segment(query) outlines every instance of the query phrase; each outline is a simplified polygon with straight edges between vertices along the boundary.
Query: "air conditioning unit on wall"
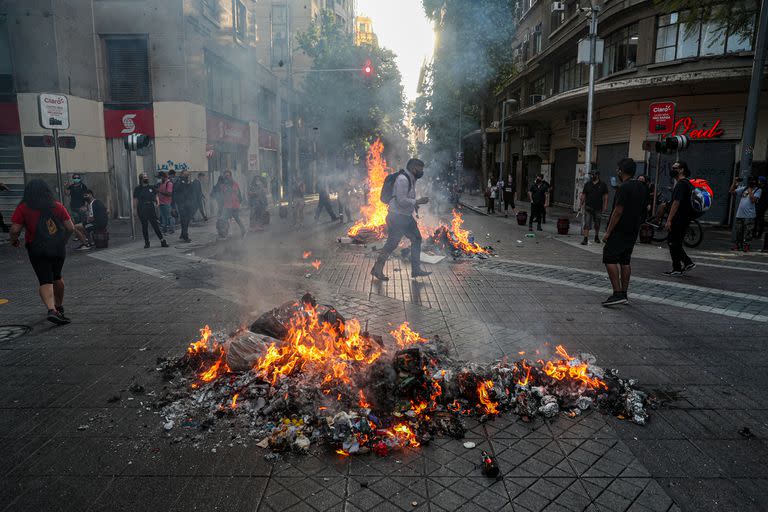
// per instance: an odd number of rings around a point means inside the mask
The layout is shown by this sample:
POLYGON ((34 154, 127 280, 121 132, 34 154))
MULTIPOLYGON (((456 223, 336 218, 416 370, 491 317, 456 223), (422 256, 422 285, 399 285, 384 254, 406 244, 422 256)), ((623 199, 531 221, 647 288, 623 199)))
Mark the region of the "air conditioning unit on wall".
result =
POLYGON ((560 12, 565 11, 565 2, 553 2, 551 11, 554 13, 555 12, 560 12))

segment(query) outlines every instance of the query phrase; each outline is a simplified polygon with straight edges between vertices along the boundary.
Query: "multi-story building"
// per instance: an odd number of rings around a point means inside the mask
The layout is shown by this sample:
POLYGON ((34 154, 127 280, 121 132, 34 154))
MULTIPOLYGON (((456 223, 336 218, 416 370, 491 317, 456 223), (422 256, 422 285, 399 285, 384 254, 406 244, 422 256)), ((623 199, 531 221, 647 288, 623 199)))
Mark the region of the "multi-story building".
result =
MULTIPOLYGON (((681 24, 677 13, 663 14, 649 0, 600 1, 598 36, 606 42, 603 62, 597 66, 593 140, 593 161, 606 181, 614 174, 616 161, 627 156, 637 160, 640 172, 656 179, 657 155, 643 150, 643 141, 649 139, 649 103, 668 99, 676 104, 677 133, 698 136, 678 157, 687 161, 696 176, 707 178, 715 191, 716 203, 704 219, 715 222, 728 222, 728 189, 739 159, 747 93, 753 60, 754 32, 743 36, 727 28, 719 33, 711 23, 698 23, 691 27, 681 24)), ((542 171, 553 186, 553 203, 569 206, 576 204, 584 173, 588 66, 577 63, 577 41, 587 35, 588 17, 577 9, 577 1, 522 0, 516 44, 512 49, 520 72, 498 93, 494 124, 488 139, 495 143, 495 173, 502 155, 499 133, 503 123, 505 130, 504 173, 515 172, 519 190, 526 190, 536 174, 542 171), (506 102, 504 118, 502 123, 502 104, 506 102)), ((764 164, 768 142, 768 94, 763 91, 754 156, 757 168, 764 164)), ((664 155, 659 158, 659 182, 662 189, 670 184, 668 170, 675 155, 664 155)))
POLYGON ((378 39, 373 30, 373 23, 370 17, 358 16, 354 20, 355 32, 355 44, 359 46, 366 44, 376 46, 378 46, 378 39))
MULTIPOLYGON (((61 149, 61 163, 65 181, 75 172, 84 173, 86 182, 116 215, 127 215, 134 172, 181 168, 207 172, 212 185, 224 169, 231 169, 243 187, 256 173, 270 177, 276 198, 291 172, 299 171, 284 158, 281 128, 292 123, 286 101, 293 96, 275 72, 258 61, 258 47, 266 23, 259 23, 257 8, 263 1, 245 0, 73 0, 68 2, 0 0, 0 181, 9 182, 17 194, 30 176, 46 178, 52 185, 56 183, 53 148, 27 144, 31 136, 47 134, 38 123, 37 97, 40 92, 65 93, 69 98, 71 128, 62 134, 76 137, 75 149, 61 149), (122 137, 133 132, 149 134, 153 143, 135 156, 130 174, 122 137)), ((4 196, 6 210, 18 198, 4 196)))

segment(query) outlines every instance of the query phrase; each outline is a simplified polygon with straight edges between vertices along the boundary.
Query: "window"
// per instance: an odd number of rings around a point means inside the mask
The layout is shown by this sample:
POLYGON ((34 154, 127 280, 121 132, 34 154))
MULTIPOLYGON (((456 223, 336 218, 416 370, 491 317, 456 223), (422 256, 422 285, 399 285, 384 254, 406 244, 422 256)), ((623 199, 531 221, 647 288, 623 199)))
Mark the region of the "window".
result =
POLYGON ((207 97, 206 106, 211 110, 234 117, 239 117, 240 113, 241 93, 240 77, 238 72, 232 67, 219 58, 206 52, 205 58, 207 85, 207 97))
POLYGON ((275 93, 263 87, 259 87, 257 117, 260 125, 269 128, 274 129, 274 120, 277 98, 275 93))
POLYGON ((638 41, 638 24, 635 23, 618 30, 609 35, 605 40, 605 46, 604 57, 601 72, 601 76, 606 76, 622 70, 634 68, 636 65, 638 41))
POLYGON ((559 69, 558 84, 558 92, 564 92, 579 87, 582 82, 581 71, 582 67, 577 62, 575 57, 560 65, 559 69))
POLYGON ((536 55, 540 53, 542 49, 542 24, 538 23, 535 27, 532 36, 532 55, 536 55))
POLYGON ((148 103, 152 101, 151 92, 148 49, 147 38, 111 38, 105 39, 106 59, 109 86, 108 90, 110 102, 127 104, 148 103))
POLYGON ((681 22, 679 12, 658 17, 657 28, 655 62, 665 62, 674 60, 701 56, 718 55, 735 52, 751 51, 754 31, 754 14, 752 18, 752 30, 746 34, 737 33, 729 27, 724 28, 718 27, 716 23, 698 22, 691 24, 681 22))
POLYGON ((235 0, 235 10, 234 31, 236 39, 242 42, 248 41, 248 12, 243 2, 239 0, 235 0))
POLYGON ((272 5, 272 17, 271 21, 272 25, 272 67, 281 67, 288 64, 290 59, 288 32, 288 23, 287 6, 283 5, 272 5))
POLYGON ((220 17, 219 0, 201 0, 201 10, 203 15, 218 25, 220 17))
POLYGON ((565 2, 565 9, 561 11, 552 11, 551 15, 550 26, 550 34, 560 27, 563 23, 571 18, 575 14, 576 10, 576 2, 570 1, 565 2))
POLYGON ((545 99, 546 89, 546 75, 542 75, 542 76, 535 80, 531 85, 530 104, 535 104, 545 99))

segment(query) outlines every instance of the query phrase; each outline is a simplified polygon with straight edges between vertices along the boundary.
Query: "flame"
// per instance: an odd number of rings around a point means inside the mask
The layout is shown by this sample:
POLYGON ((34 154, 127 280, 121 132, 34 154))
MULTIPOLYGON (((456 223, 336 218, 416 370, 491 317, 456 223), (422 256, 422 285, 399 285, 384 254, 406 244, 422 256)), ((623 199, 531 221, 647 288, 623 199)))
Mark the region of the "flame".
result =
POLYGON ((380 194, 384 181, 387 176, 387 165, 382 156, 384 146, 379 138, 370 147, 367 154, 366 164, 370 189, 367 203, 361 207, 361 220, 357 221, 348 231, 348 236, 353 237, 363 229, 375 231, 380 239, 385 236, 386 218, 388 211, 388 206, 380 201, 380 194))
POLYGON ((408 322, 405 322, 396 329, 390 332, 390 333, 395 339, 399 348, 404 348, 417 343, 426 343, 428 340, 424 338, 417 332, 410 329, 408 322))
POLYGON ((315 270, 319 270, 319 269, 321 265, 321 260, 317 259, 315 259, 311 264, 311 266, 315 268, 315 270))
POLYGON ((529 383, 531 374, 531 366, 527 364, 528 363, 524 360, 520 362, 520 363, 522 367, 521 369, 526 373, 524 378, 518 380, 518 384, 522 386, 526 386, 529 383))
POLYGON ((278 344, 274 343, 269 346, 264 355, 259 358, 254 366, 254 371, 262 378, 274 384, 281 378, 289 375, 296 371, 310 372, 323 378, 321 384, 351 383, 350 375, 359 365, 370 365, 381 356, 382 350, 376 343, 361 334, 361 327, 358 321, 353 319, 338 325, 334 325, 321 321, 315 308, 305 303, 302 310, 290 319, 288 333, 283 341, 278 344))
POLYGON ((219 359, 206 371, 200 374, 200 379, 204 382, 210 382, 212 381, 221 375, 229 372, 230 369, 224 360, 225 355, 222 349, 219 359))
POLYGON ((370 408, 370 403, 368 402, 362 389, 360 389, 359 392, 359 405, 361 408, 368 409, 370 408))
POLYGON ((416 415, 420 415, 427 407, 429 405, 425 402, 416 403, 413 401, 411 401, 411 408, 416 415))
POLYGON ((453 217, 451 223, 451 232, 455 238, 455 242, 458 248, 467 253, 478 253, 487 254, 490 252, 474 242, 469 242, 469 231, 462 228, 463 222, 462 215, 455 210, 452 211, 453 217))
POLYGON ((404 423, 400 423, 393 427, 392 431, 388 432, 389 436, 399 439, 402 444, 413 447, 419 447, 420 443, 412 429, 408 425, 404 423))
POLYGON ((200 329, 200 339, 196 342, 191 342, 187 350, 189 354, 193 354, 208 351, 208 342, 212 332, 209 326, 205 324, 205 328, 200 329))
POLYGON ((235 393, 237 394, 233 395, 231 403, 230 408, 234 410, 236 408, 237 400, 239 396, 239 393, 235 393))
POLYGON ((308 259, 311 255, 312 254, 311 251, 304 251, 302 257, 304 259, 308 259))
POLYGON ((478 394, 478 398, 485 414, 499 414, 498 403, 494 402, 490 399, 489 392, 493 389, 494 385, 492 380, 488 380, 484 381, 481 381, 477 388, 478 394))
POLYGON ((589 366, 585 363, 575 364, 575 358, 570 356, 562 345, 556 345, 556 353, 563 358, 558 361, 539 361, 542 365, 542 371, 550 377, 557 380, 570 380, 580 382, 592 388, 601 388, 608 389, 607 384, 599 378, 591 377, 587 374, 589 366))
POLYGON ((338 454, 347 457, 345 456, 349 456, 349 453, 346 451, 342 449, 337 449, 336 452, 338 454))

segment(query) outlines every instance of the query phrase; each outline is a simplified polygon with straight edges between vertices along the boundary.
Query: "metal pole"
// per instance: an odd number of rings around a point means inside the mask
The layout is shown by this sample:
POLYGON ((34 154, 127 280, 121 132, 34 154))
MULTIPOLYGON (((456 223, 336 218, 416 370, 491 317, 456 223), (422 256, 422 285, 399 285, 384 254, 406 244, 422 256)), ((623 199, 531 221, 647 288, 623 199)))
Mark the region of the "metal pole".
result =
POLYGON ((52 129, 54 146, 55 162, 57 178, 59 200, 63 205, 64 201, 63 182, 62 175, 60 157, 60 152, 58 134, 58 130, 52 129))
POLYGON ((501 114, 502 118, 501 129, 501 145, 500 150, 499 173, 499 181, 502 181, 503 177, 503 166, 505 159, 505 118, 506 120, 505 112, 505 108, 507 103, 505 100, 502 104, 502 109, 501 114))
POLYGON ((740 176, 744 181, 751 175, 758 113, 760 92, 762 84, 766 54, 768 50, 768 3, 762 2, 757 36, 755 46, 755 50, 752 73, 746 111, 742 143, 742 151, 740 165, 740 176))
POLYGON ((590 28, 589 32, 590 46, 589 78, 587 112, 587 126, 585 156, 586 160, 585 165, 584 183, 588 179, 587 177, 591 172, 592 152, 593 115, 596 61, 596 49, 597 29, 598 23, 597 16, 598 6, 592 5, 590 12, 590 28))
MULTIPOLYGON (((654 184, 655 183, 654 189, 652 211, 652 215, 656 214, 657 199, 659 191, 660 162, 661 155, 657 151, 656 155, 655 178, 654 184)), ((663 138, 663 136, 659 135, 660 142, 663 138)))
POLYGON ((129 186, 129 195, 130 227, 131 239, 135 241, 135 215, 133 201, 133 191, 134 187, 133 182, 133 175, 131 157, 131 151, 126 149, 127 157, 127 167, 129 186))

